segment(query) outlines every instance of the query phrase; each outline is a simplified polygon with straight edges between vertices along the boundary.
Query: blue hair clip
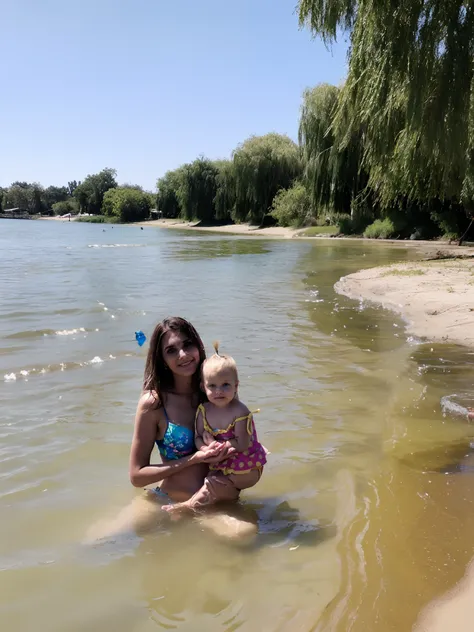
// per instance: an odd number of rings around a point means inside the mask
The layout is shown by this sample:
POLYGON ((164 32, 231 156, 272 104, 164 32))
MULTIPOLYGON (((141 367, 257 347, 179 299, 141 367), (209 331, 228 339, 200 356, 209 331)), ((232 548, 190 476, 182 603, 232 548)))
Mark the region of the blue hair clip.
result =
POLYGON ((135 332, 135 337, 137 342, 140 347, 145 343, 146 339, 146 338, 145 334, 141 331, 140 330, 135 332))

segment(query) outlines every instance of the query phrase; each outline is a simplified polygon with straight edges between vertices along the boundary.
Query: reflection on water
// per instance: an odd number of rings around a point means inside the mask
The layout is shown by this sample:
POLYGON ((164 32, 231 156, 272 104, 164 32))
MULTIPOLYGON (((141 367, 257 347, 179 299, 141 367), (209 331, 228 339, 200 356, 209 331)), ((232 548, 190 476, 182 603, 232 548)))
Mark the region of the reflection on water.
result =
POLYGON ((220 258, 227 258, 237 255, 260 255, 271 251, 267 246, 268 242, 262 240, 244 239, 236 240, 236 238, 211 235, 204 239, 203 235, 196 237, 190 237, 186 234, 180 233, 182 237, 172 250, 171 248, 167 254, 167 258, 181 261, 200 260, 206 260, 220 258))
POLYGON ((335 295, 332 284, 351 271, 406 258, 404 249, 337 241, 265 241, 119 226, 105 232, 95 225, 10 222, 0 236, 0 335, 0 376, 15 374, 15 379, 0 381, 3 402, 0 424, 0 531, 0 627, 7 630, 146 632, 158 629, 270 631, 317 630, 409 630, 424 606, 460 578, 472 554, 472 428, 459 416, 442 414, 441 398, 461 393, 467 406, 474 376, 474 354, 458 347, 407 342, 399 316, 335 295), (262 411, 257 421, 263 441, 272 452, 260 485, 245 493, 239 509, 259 522, 259 535, 254 545, 245 547, 220 541, 196 524, 161 525, 145 537, 129 536, 88 547, 79 544, 91 524, 114 515, 136 495, 127 478, 128 452, 146 350, 137 347, 133 333, 140 328, 148 334, 157 320, 169 314, 182 314, 195 324, 208 346, 217 337, 239 363, 242 400, 262 411))

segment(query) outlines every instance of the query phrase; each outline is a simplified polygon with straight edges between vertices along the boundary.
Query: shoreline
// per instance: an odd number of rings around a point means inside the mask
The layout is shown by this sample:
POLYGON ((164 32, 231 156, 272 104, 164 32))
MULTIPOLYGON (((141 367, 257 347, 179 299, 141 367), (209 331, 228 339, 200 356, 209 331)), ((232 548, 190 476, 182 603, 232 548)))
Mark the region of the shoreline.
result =
POLYGON ((218 226, 201 226, 197 223, 189 222, 178 219, 160 219, 137 222, 136 225, 147 227, 155 227, 167 229, 184 230, 195 232, 210 232, 220 234, 285 239, 318 240, 338 240, 384 244, 389 244, 399 246, 427 246, 433 248, 445 247, 456 248, 458 252, 462 248, 470 248, 465 245, 460 247, 451 245, 447 240, 412 240, 390 239, 371 239, 360 236, 344 236, 326 234, 304 235, 310 227, 298 228, 275 226, 262 228, 245 223, 239 224, 229 224, 218 226))
POLYGON ((464 258, 454 258, 402 263, 362 270, 341 278, 335 285, 336 292, 356 300, 367 301, 377 304, 398 314, 407 322, 406 331, 424 340, 474 347, 474 248, 463 252, 464 258))
MULTIPOLYGON (((343 236, 326 234, 304 235, 308 227, 295 229, 291 227, 274 226, 261 228, 247 224, 227 224, 219 226, 201 226, 197 223, 190 222, 179 219, 159 219, 123 224, 128 226, 151 227, 156 227, 168 230, 183 230, 191 232, 203 232, 234 236, 271 239, 283 239, 347 241, 358 243, 366 243, 382 245, 386 244, 396 247, 403 247, 419 249, 423 253, 430 253, 434 250, 442 248, 444 254, 456 256, 472 250, 474 253, 473 243, 466 243, 461 246, 451 244, 446 240, 412 240, 390 239, 372 239, 359 236, 343 236)), ((68 218, 54 217, 38 217, 39 220, 69 222, 68 218)), ((71 223, 77 220, 73 217, 71 223)))

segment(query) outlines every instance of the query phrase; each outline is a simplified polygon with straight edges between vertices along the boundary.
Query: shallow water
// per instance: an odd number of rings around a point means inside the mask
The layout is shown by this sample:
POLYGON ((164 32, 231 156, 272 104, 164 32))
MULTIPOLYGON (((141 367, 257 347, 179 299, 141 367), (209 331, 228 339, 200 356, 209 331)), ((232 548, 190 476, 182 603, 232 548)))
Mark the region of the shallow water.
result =
POLYGON ((275 241, 140 228, 69 223, 2 221, 0 237, 0 385, 2 402, 0 425, 0 629, 8 630, 146 632, 153 630, 397 630, 410 630, 421 608, 458 581, 473 553, 473 461, 469 445, 473 432, 461 416, 442 414, 441 397, 462 393, 467 405, 474 378, 474 354, 466 349, 407 340, 402 321, 391 313, 335 295, 332 284, 350 271, 407 258, 405 249, 356 242, 324 241, 275 241), (138 493, 127 482, 128 453, 147 345, 140 349, 133 338, 137 328, 149 334, 157 320, 172 313, 185 316, 194 323, 209 349, 214 338, 239 361, 242 400, 262 411, 256 419, 263 442, 272 452, 262 482, 243 496, 244 510, 259 517, 259 537, 250 550, 217 541, 191 523, 159 529, 144 538, 124 538, 87 548, 80 543, 91 524, 114 514, 138 493))

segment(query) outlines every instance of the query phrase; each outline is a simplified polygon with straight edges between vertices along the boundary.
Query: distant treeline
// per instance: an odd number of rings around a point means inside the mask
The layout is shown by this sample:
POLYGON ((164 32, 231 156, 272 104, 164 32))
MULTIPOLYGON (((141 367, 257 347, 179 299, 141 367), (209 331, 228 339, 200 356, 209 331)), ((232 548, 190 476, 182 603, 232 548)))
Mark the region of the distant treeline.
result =
POLYGON ((83 182, 70 181, 67 186, 60 187, 52 186, 45 188, 37 183, 15 182, 8 188, 0 188, 0 210, 15 208, 26 210, 33 215, 64 215, 69 213, 73 215, 81 213, 96 216, 100 215, 112 221, 123 222, 131 222, 146 219, 150 216, 150 210, 156 205, 156 195, 143 190, 141 186, 128 184, 118 186, 115 170, 107 168, 96 174, 87 176, 83 182))
POLYGON ((370 237, 431 238, 441 236, 452 238, 461 236, 469 226, 470 216, 458 168, 451 181, 440 180, 438 188, 424 186, 427 177, 425 164, 419 165, 419 180, 411 173, 409 181, 417 181, 417 188, 407 188, 400 172, 388 172, 373 158, 368 160, 367 129, 354 127, 354 121, 344 117, 340 106, 345 88, 322 84, 304 92, 300 115, 298 144, 286 136, 275 133, 251 137, 236 147, 229 159, 215 161, 202 157, 168 172, 157 180, 157 193, 146 192, 138 185, 117 185, 115 169, 107 169, 87 177, 81 182, 72 181, 66 186, 45 188, 35 183, 16 182, 6 189, 0 189, 0 204, 3 209, 14 207, 25 208, 31 213, 85 213, 102 216, 107 220, 126 222, 140 221, 149 217, 151 209, 156 208, 162 217, 199 221, 204 224, 249 222, 255 225, 277 223, 284 226, 335 225, 342 234, 363 234, 370 237))
POLYGON ((409 180, 418 182, 418 188, 410 187, 403 181, 401 172, 387 173, 383 163, 368 160, 367 133, 363 126, 355 128, 352 120, 343 117, 340 108, 344 89, 324 83, 304 92, 300 114, 298 145, 287 137, 274 133, 248 139, 236 148, 229 160, 212 161, 202 157, 165 174, 157 183, 157 204, 164 217, 200 220, 205 223, 222 222, 250 222, 257 225, 272 222, 285 226, 336 225, 342 234, 361 234, 375 238, 432 238, 442 236, 454 238, 464 234, 469 225, 471 213, 462 194, 458 171, 453 174, 452 181, 438 187, 421 187, 426 179, 426 164, 419 164, 419 179, 412 173, 409 180))

